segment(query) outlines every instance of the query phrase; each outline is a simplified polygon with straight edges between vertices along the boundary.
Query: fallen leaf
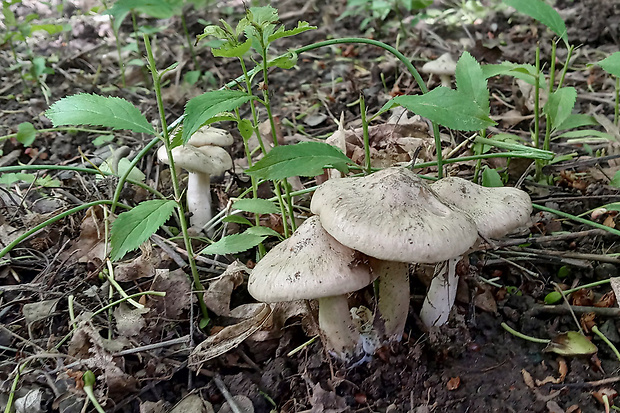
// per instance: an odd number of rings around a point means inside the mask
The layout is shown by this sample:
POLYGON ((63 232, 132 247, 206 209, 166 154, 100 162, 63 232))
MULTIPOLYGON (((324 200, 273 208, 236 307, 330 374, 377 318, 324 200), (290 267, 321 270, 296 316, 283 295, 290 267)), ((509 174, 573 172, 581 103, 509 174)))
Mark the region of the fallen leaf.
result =
POLYGON ((249 274, 250 270, 238 261, 236 261, 229 265, 223 274, 216 280, 210 284, 207 290, 204 294, 204 298, 208 308, 216 314, 220 316, 230 316, 230 303, 233 290, 242 284, 244 280, 244 275, 249 274))
POLYGON ((131 307, 125 303, 121 303, 114 309, 113 313, 116 323, 116 329, 119 334, 126 337, 130 337, 138 335, 140 331, 144 327, 146 323, 143 315, 151 311, 147 308, 139 308, 131 307))
POLYGON ((43 320, 51 316, 56 309, 56 307, 60 299, 54 299, 52 300, 47 300, 31 303, 24 304, 22 309, 22 313, 25 318, 27 324, 31 324, 37 321, 43 320))
POLYGON ((569 331, 558 335, 551 341, 543 351, 546 352, 553 352, 557 354, 566 356, 585 355, 590 355, 596 353, 598 350, 596 346, 581 333, 573 331, 569 331))
POLYGON ((598 301, 593 304, 595 307, 612 308, 616 303, 616 296, 613 291, 611 291, 606 293, 597 300, 598 301))
POLYGON ((537 388, 536 387, 535 383, 531 375, 527 370, 523 369, 521 371, 524 381, 524 382, 528 388, 533 389, 537 388))
POLYGON ((585 313, 581 315, 580 320, 580 324, 583 330, 587 333, 591 332, 591 328, 595 325, 595 320, 596 314, 592 312, 588 312, 590 313, 585 313))
POLYGON ((228 401, 223 404, 220 409, 218 413, 254 413, 254 408, 251 400, 247 396, 241 395, 236 395, 232 397, 232 403, 236 404, 234 410, 228 401))
POLYGON ((447 390, 452 391, 456 390, 459 388, 461 380, 459 376, 451 378, 450 378, 446 386, 447 390))

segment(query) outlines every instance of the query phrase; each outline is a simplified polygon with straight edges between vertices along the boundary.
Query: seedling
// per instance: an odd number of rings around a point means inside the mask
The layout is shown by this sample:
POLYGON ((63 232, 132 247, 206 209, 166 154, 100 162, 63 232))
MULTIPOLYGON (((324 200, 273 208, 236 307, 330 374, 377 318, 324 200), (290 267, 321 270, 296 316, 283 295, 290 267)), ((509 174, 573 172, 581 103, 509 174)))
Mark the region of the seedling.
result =
POLYGON ((547 344, 543 352, 552 352, 564 356, 571 356, 592 355, 598 351, 597 347, 581 333, 573 331, 558 334, 554 339, 541 339, 526 335, 515 330, 510 327, 505 323, 501 323, 502 327, 511 334, 517 337, 534 343, 547 344))

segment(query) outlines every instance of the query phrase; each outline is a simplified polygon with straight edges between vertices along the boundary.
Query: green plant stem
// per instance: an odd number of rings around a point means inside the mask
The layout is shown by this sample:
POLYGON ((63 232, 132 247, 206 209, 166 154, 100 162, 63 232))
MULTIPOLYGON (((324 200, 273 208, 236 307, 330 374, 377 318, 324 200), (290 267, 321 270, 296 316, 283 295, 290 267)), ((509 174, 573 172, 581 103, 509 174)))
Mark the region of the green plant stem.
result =
POLYGON ((102 407, 97 400, 93 390, 95 379, 95 375, 89 370, 83 375, 84 383, 83 389, 91 403, 92 403, 95 409, 99 413, 105 413, 105 411, 102 407))
POLYGON ((600 331, 596 325, 594 325, 591 330, 609 346, 616 356, 619 361, 620 361, 620 353, 614 344, 600 331))
MULTIPOLYGON (((4 257, 5 255, 22 242, 40 230, 70 215, 93 206, 105 204, 112 204, 112 201, 108 200, 98 200, 72 208, 53 217, 35 226, 18 237, 1 250, 0 251, 0 258, 4 257)), ((130 209, 130 207, 123 204, 118 204, 125 208, 130 209)))
MULTIPOLYGON (((473 182, 478 183, 479 177, 480 172, 482 164, 482 158, 479 158, 476 162, 474 173, 473 182)), ((479 144, 474 146, 474 155, 482 155, 484 150, 484 144, 480 142, 479 143, 479 144)), ((480 131, 480 138, 485 139, 486 139, 486 129, 485 131, 484 129, 480 131)))
MULTIPOLYGON (((540 141, 539 137, 540 131, 540 109, 539 105, 540 87, 540 46, 541 45, 537 44, 535 55, 535 75, 534 86, 535 90, 534 103, 534 146, 536 149, 540 149, 540 141)), ((543 164, 540 160, 535 161, 536 166, 535 179, 540 180, 542 173, 543 164)))
POLYGON ((24 369, 29 365, 29 361, 26 361, 20 365, 16 370, 15 378, 13 380, 8 396, 4 413, 10 413, 14 410, 12 408, 15 395, 19 383, 19 379, 24 369))
MULTIPOLYGON (((78 132, 97 133, 111 135, 110 131, 84 128, 74 127, 57 127, 53 128, 49 128, 41 129, 34 131, 37 133, 51 132, 58 131, 73 131, 78 132)), ((0 136, 0 141, 1 141, 17 137, 18 133, 14 133, 0 136)))
POLYGON ((181 192, 174 165, 174 161, 171 151, 171 142, 168 130, 163 101, 161 93, 161 79, 165 71, 160 74, 156 67, 156 63, 152 51, 148 36, 144 35, 143 39, 147 53, 148 62, 152 77, 153 85, 155 91, 160 118, 162 126, 163 140, 170 163, 170 168, 174 194, 177 204, 177 213, 186 250, 197 298, 203 319, 203 324, 206 324, 209 320, 208 310, 204 301, 204 287, 201 283, 190 238, 188 232, 188 227, 183 206, 181 202, 181 192))
POLYGON ((548 344, 552 341, 548 339, 542 339, 529 336, 519 332, 513 329, 506 324, 507 323, 502 322, 501 325, 503 328, 511 334, 517 337, 531 342, 543 344, 548 344))
POLYGON ((360 110, 363 132, 363 137, 365 156, 365 161, 366 173, 369 174, 371 173, 371 159, 370 150, 369 135, 366 109, 365 98, 363 94, 360 94, 359 103, 360 101, 360 110))
POLYGON ((74 295, 70 294, 68 298, 68 309, 70 318, 69 322, 70 326, 73 330, 77 329, 77 323, 75 318, 74 305, 74 295))
POLYGON ((549 208, 533 203, 533 207, 539 210, 552 213, 571 220, 577 222, 591 226, 595 228, 604 230, 620 237, 620 230, 613 228, 585 219, 564 212, 549 208))
POLYGON ((571 57, 574 50, 574 45, 569 45, 567 53, 567 57, 564 64, 558 84, 557 88, 559 89, 563 84, 568 68, 570 60, 571 57))
POLYGON ((284 200, 281 193, 279 182, 274 182, 274 190, 280 206, 280 211, 282 218, 282 222, 284 233, 285 238, 288 238, 290 235, 287 219, 288 215, 285 206, 284 200))
MULTIPOLYGON (((250 106, 252 115, 253 123, 254 134, 256 135, 258 142, 263 154, 266 154, 267 152, 258 127, 259 120, 257 111, 254 102, 250 101, 250 106)), ((243 80, 246 85, 246 91, 249 96, 253 96, 251 85, 251 73, 255 73, 257 71, 248 72, 243 57, 239 57, 240 64, 243 72, 242 78, 241 76, 239 80, 243 80)), ((236 85, 236 81, 234 84, 236 85)), ((233 85, 229 86, 232 87, 233 85)))
POLYGON ((193 64, 194 64, 194 70, 198 70, 199 66, 195 52, 193 47, 193 43, 190 37, 186 22, 185 16, 183 10, 181 13, 181 20, 182 26, 188 45, 189 50, 191 55, 193 64))
POLYGON ((614 115, 614 123, 617 127, 619 124, 619 118, 620 96, 620 77, 616 77, 615 80, 615 94, 614 115))

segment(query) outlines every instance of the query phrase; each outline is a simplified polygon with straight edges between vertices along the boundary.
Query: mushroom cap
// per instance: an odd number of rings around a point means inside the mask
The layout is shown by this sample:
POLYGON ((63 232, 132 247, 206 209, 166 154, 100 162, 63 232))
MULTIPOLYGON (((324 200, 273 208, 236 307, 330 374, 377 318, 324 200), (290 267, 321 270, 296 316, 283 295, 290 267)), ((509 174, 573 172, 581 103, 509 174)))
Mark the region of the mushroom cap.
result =
POLYGON ((458 177, 446 177, 434 183, 430 186, 443 201, 464 211, 471 217, 478 227, 478 232, 484 237, 492 238, 501 237, 513 230, 528 223, 533 209, 530 197, 527 193, 519 189, 511 187, 484 187, 458 177))
POLYGON ((430 73, 438 75, 454 75, 456 68, 456 62, 452 58, 451 53, 445 53, 435 60, 427 62, 422 66, 421 71, 425 73, 430 73))
POLYGON ((201 147, 206 145, 221 146, 231 146, 234 142, 232 135, 226 130, 208 126, 203 126, 194 133, 191 136, 187 143, 189 145, 196 147, 201 147))
POLYGON ((321 223, 327 232, 342 244, 376 258, 386 260, 404 262, 435 263, 460 255, 469 249, 474 243, 478 236, 475 224, 466 214, 441 202, 427 184, 410 170, 402 168, 388 168, 365 177, 330 180, 322 184, 315 193, 311 202, 311 211, 319 215, 321 223))
MULTIPOLYGON (((220 147, 207 145, 199 148, 191 146, 178 146, 173 148, 171 152, 176 166, 183 168, 192 173, 200 173, 210 175, 218 175, 232 168, 232 159, 226 150, 220 147)), ((170 164, 165 147, 161 146, 157 153, 159 161, 170 164)))
POLYGON ((313 216, 300 225, 291 237, 276 246, 260 260, 251 272, 248 283, 249 293, 256 299, 263 302, 271 302, 290 301, 302 299, 313 299, 340 295, 361 289, 372 282, 374 278, 368 266, 360 260, 361 254, 341 244, 324 231, 317 216, 313 216))

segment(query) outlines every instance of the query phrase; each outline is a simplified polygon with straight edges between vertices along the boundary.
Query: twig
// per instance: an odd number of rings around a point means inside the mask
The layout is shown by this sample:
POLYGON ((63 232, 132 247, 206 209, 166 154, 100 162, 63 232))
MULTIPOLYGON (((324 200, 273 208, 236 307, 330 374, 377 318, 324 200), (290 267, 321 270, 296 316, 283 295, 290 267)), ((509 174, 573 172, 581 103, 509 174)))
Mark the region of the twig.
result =
POLYGON ((528 314, 534 316, 541 314, 562 315, 567 315, 571 313, 571 309, 575 314, 580 315, 588 313, 594 313, 599 316, 613 318, 620 317, 620 308, 595 307, 593 306, 571 306, 570 309, 563 305, 535 305, 527 311, 528 314))
POLYGON ((592 229, 588 230, 555 235, 524 238, 505 239, 505 240, 494 241, 494 245, 486 244, 488 243, 482 244, 477 248, 480 250, 486 250, 504 247, 520 245, 523 244, 534 243, 538 244, 543 243, 571 240, 577 238, 590 237, 607 234, 606 231, 599 229, 592 229))
POLYGON ((535 254, 538 253, 545 255, 557 256, 567 258, 602 262, 615 264, 616 265, 620 265, 620 259, 612 257, 606 255, 592 254, 582 253, 566 251, 544 250, 539 251, 534 249, 528 248, 522 248, 522 251, 535 254))
POLYGON ((112 355, 115 357, 123 356, 148 351, 160 348, 180 344, 185 344, 189 342, 189 336, 184 336, 179 338, 169 340, 158 343, 151 344, 138 347, 121 351, 112 355))
POLYGON ((579 383, 557 384, 549 383, 551 388, 582 388, 602 386, 612 384, 620 381, 620 377, 612 377, 595 381, 579 383))

